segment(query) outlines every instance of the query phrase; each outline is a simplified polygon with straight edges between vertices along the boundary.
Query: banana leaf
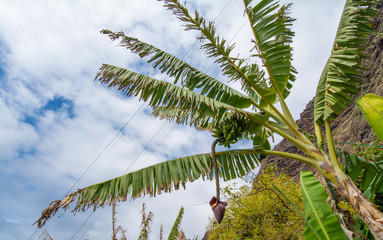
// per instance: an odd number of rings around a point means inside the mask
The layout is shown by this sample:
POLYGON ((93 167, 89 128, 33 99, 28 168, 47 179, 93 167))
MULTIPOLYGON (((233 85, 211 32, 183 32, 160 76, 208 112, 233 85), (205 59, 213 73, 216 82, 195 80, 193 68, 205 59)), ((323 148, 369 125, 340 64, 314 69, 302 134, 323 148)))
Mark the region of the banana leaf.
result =
POLYGON ((330 207, 326 202, 328 195, 325 190, 321 183, 317 180, 312 172, 306 171, 302 171, 300 176, 300 180, 301 184, 304 203, 305 212, 305 216, 309 223, 314 229, 308 227, 304 230, 303 234, 306 239, 323 239, 334 240, 347 239, 347 238, 340 225, 336 216, 335 216, 333 211, 330 207))
POLYGON ((372 94, 368 94, 363 97, 363 98, 355 100, 361 110, 365 118, 366 118, 370 125, 372 129, 380 140, 383 142, 383 97, 376 95, 372 94))

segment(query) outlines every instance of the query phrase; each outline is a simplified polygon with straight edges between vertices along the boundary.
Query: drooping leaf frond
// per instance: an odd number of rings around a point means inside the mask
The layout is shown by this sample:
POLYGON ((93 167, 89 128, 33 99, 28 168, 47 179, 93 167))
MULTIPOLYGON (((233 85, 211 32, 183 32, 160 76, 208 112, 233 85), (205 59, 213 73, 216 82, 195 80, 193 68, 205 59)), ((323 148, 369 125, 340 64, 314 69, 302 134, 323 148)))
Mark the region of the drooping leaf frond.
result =
POLYGON ((376 11, 370 7, 375 1, 347 0, 346 4, 344 8, 333 46, 332 52, 325 66, 319 81, 314 103, 314 119, 317 124, 322 125, 326 120, 330 121, 337 117, 348 105, 352 100, 352 95, 358 94, 359 81, 357 78, 362 56, 363 47, 366 43, 366 39, 370 34, 372 30, 371 17, 375 15, 376 11))
POLYGON ((292 56, 292 49, 290 45, 294 32, 290 29, 294 19, 288 16, 290 5, 279 6, 278 2, 271 0, 263 0, 253 7, 250 6, 252 0, 244 0, 247 14, 253 31, 255 48, 257 52, 254 56, 261 58, 269 76, 269 83, 275 89, 279 96, 284 98, 288 96, 289 91, 292 86, 291 82, 295 81, 295 69, 291 66, 292 56))
POLYGON ((238 108, 246 108, 251 106, 251 101, 249 97, 241 93, 219 81, 191 66, 187 63, 178 58, 147 43, 131 37, 127 36, 122 32, 117 32, 115 33, 108 30, 103 30, 102 33, 107 34, 113 40, 121 38, 120 45, 127 48, 142 58, 145 57, 149 57, 148 63, 152 63, 154 68, 158 68, 163 73, 165 73, 169 76, 175 78, 174 83, 181 82, 182 86, 187 88, 190 90, 201 89, 200 94, 238 108))
MULTIPOLYGON (((154 196, 163 192, 169 192, 173 189, 178 190, 181 183, 185 188, 185 183, 188 181, 192 182, 200 178, 212 180, 214 172, 210 153, 206 153, 165 161, 103 182, 86 187, 68 195, 62 200, 53 201, 43 212, 41 217, 37 222, 39 227, 43 226, 47 220, 55 214, 60 208, 67 209, 71 203, 77 199, 73 212, 83 211, 91 207, 97 208, 107 205, 111 205, 116 202, 127 200, 129 196, 135 198, 148 194, 154 196)), ((260 162, 260 155, 257 150, 251 149, 225 151, 216 153, 217 161, 219 165, 219 174, 223 177, 224 181, 230 180, 244 175, 254 169, 260 162)))
POLYGON ((175 221, 172 228, 170 234, 169 232, 168 240, 177 240, 177 238, 179 235, 180 230, 179 232, 180 227, 184 212, 184 208, 182 206, 175 221))
POLYGON ((110 87, 115 87, 129 95, 139 96, 140 100, 143 100, 153 107, 164 106, 174 108, 188 109, 194 116, 198 116, 205 119, 219 119, 224 115, 226 111, 233 111, 231 112, 244 111, 229 105, 175 85, 165 81, 161 81, 126 69, 110 65, 104 64, 95 78, 110 87))

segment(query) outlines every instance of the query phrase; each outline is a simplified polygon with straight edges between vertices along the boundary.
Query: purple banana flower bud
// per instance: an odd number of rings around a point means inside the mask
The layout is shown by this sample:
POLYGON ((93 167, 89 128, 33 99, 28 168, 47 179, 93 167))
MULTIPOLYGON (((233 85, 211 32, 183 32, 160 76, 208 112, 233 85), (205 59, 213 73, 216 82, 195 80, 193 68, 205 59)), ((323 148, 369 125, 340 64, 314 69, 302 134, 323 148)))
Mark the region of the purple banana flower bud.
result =
POLYGON ((225 211, 225 207, 229 204, 228 203, 224 201, 219 201, 214 195, 209 202, 209 203, 212 208, 214 215, 219 225, 222 221, 224 216, 225 211))

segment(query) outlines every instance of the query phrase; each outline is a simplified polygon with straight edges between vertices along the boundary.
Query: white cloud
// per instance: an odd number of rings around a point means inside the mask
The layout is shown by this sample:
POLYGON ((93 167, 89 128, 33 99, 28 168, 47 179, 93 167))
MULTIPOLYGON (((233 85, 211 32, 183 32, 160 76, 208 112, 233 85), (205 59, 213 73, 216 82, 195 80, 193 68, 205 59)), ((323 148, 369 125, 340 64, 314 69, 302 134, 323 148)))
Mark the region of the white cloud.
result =
POLYGON ((2 114, 0 121, 0 139, 4 139, 0 143, 0 147, 2 150, 2 157, 10 159, 16 157, 17 157, 19 151, 27 152, 31 150, 32 146, 37 142, 38 136, 30 125, 22 122, 20 122, 20 117, 19 113, 8 107, 4 101, 0 101, 0 110, 2 114))
MULTIPOLYGON (((138 1, 93 1, 89 0, 75 1, 0 1, 0 55, 1 68, 7 75, 1 80, 0 99, 0 148, 2 152, 0 158, 1 178, 0 217, 0 239, 15 239, 28 238, 35 230, 33 223, 50 201, 61 198, 84 172, 130 118, 136 113, 142 103, 133 98, 125 97, 114 89, 107 89, 92 80, 103 62, 150 74, 161 79, 165 78, 146 65, 137 57, 99 33, 104 28, 116 31, 122 30, 127 34, 141 39, 182 57, 194 43, 195 32, 184 32, 178 20, 162 7, 161 2, 152 0, 138 1), (63 97, 73 103, 74 118, 63 108, 59 111, 43 111, 44 106, 55 97, 63 97), (34 118, 34 123, 28 122, 28 117, 34 118)), ((295 25, 295 62, 300 75, 289 101, 293 107, 295 116, 303 109, 308 100, 312 98, 320 72, 329 53, 334 33, 343 3, 336 1, 297 1, 293 8, 293 16, 298 19, 295 25)), ((164 224, 164 233, 168 234, 181 205, 186 208, 182 226, 188 237, 203 236, 211 211, 207 203, 215 191, 213 181, 187 183, 187 190, 182 190, 152 198, 145 197, 136 201, 120 204, 117 210, 119 224, 128 229, 128 238, 138 237, 142 201, 147 203, 147 209, 154 213, 153 238, 158 237, 160 224, 164 224)), ((144 111, 139 111, 129 124, 124 133, 96 162, 79 186, 84 186, 122 174, 132 163, 164 123, 147 115, 148 108, 144 111)), ((210 151, 212 139, 209 135, 192 129, 166 124, 152 142, 132 166, 131 170, 167 159, 210 151)), ((244 21, 242 4, 232 1, 216 20, 220 34, 236 43, 242 56, 248 56, 249 32, 248 25, 239 31, 244 21)), ((69 212, 61 217, 55 216, 45 227, 55 240, 70 239, 84 222, 91 212, 87 211, 73 217, 69 212)), ((101 216, 96 212, 74 238, 106 239, 111 235, 111 209, 107 208, 101 216)), ((199 0, 189 4, 197 7, 209 20, 213 20, 221 11, 225 4, 220 1, 205 1, 199 0)), ((211 60, 201 59, 205 54, 197 52, 199 43, 187 54, 186 60, 210 73, 217 73, 217 66, 210 68, 211 60)))

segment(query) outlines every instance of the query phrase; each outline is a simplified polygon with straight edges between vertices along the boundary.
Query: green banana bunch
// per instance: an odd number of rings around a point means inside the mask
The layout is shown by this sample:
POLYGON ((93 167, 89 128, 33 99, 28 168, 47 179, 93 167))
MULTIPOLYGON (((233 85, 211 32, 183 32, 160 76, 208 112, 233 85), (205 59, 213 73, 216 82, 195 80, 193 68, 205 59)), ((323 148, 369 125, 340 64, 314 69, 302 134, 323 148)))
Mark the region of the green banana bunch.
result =
POLYGON ((212 129, 213 133, 212 136, 221 140, 219 144, 229 148, 231 144, 234 144, 243 137, 243 134, 246 129, 247 125, 247 122, 245 118, 241 116, 239 117, 233 115, 228 118, 224 119, 219 125, 212 129))

